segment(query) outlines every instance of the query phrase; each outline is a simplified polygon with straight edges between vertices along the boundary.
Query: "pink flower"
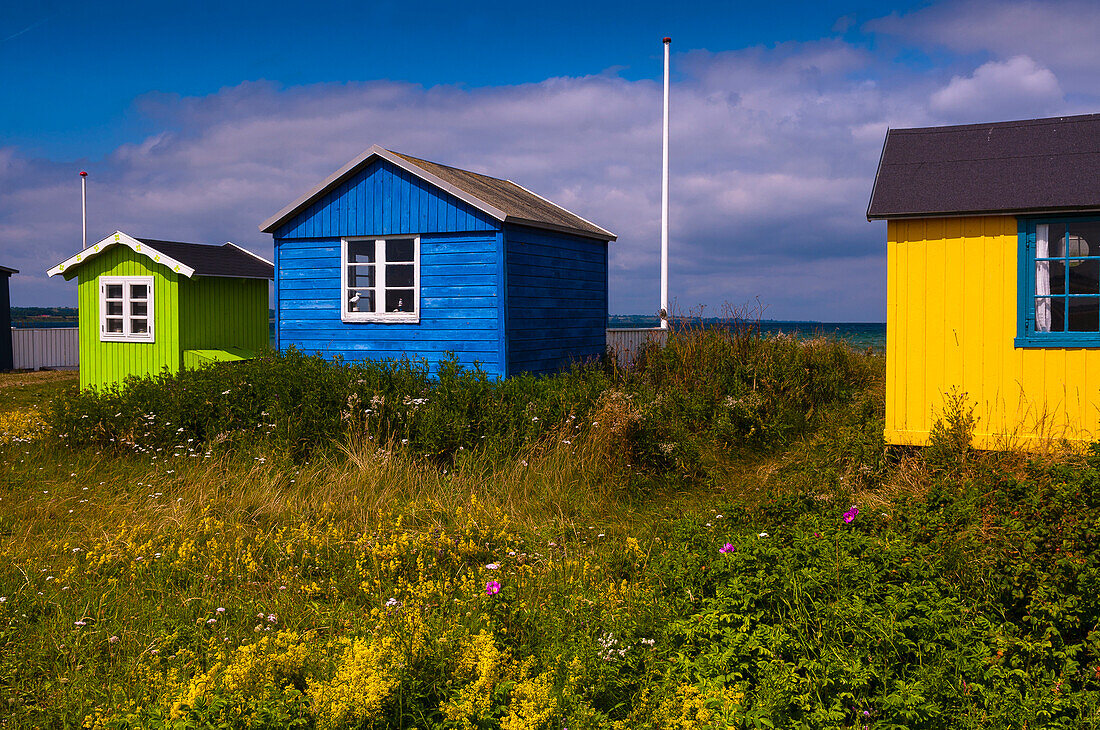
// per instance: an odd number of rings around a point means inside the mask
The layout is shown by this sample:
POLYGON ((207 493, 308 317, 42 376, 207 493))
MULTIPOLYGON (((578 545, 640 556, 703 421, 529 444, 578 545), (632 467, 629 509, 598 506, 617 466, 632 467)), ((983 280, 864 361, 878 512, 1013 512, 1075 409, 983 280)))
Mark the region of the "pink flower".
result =
POLYGON ((501 591, 501 586, 499 582, 495 580, 491 580, 486 583, 486 596, 492 596, 497 594, 501 591))
POLYGON ((734 546, 730 543, 726 543, 720 548, 719 553, 730 553, 735 551, 734 546))
POLYGON ((852 522, 859 513, 858 507, 853 505, 848 511, 844 513, 843 517, 843 521, 847 524, 852 522))

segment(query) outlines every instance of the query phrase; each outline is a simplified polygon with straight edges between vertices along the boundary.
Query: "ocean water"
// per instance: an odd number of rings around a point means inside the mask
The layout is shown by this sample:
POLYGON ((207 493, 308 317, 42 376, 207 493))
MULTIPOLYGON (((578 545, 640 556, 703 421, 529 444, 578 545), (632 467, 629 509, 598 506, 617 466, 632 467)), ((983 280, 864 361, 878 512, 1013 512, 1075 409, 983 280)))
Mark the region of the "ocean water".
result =
MULTIPOLYGON (((886 323, 846 322, 794 321, 765 320, 732 322, 726 319, 712 318, 682 318, 673 321, 673 327, 704 328, 752 327, 765 334, 786 334, 800 338, 823 337, 837 338, 849 342, 853 347, 886 350, 886 323)), ((636 328, 655 327, 660 323, 656 317, 617 315, 609 318, 609 326, 615 328, 636 328)))
POLYGON ((886 342, 886 323, 858 323, 830 322, 768 321, 759 324, 761 332, 781 332, 803 338, 818 336, 833 337, 849 342, 853 347, 864 348, 870 347, 879 350, 885 350, 886 342))

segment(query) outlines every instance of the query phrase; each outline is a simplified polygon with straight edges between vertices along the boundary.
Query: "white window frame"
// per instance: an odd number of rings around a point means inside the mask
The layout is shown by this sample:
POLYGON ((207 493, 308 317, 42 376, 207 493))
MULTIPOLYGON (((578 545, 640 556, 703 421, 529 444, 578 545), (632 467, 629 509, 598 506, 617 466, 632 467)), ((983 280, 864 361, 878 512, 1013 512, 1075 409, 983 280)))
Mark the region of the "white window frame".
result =
MULTIPOLYGON (((421 274, 420 253, 420 236, 396 235, 384 237, 346 237, 341 239, 340 272, 340 293, 341 320, 345 322, 363 322, 416 324, 420 322, 420 278, 421 274), (413 240, 413 259, 412 263, 414 268, 413 301, 414 310, 410 312, 385 312, 386 270, 385 253, 385 243, 392 240, 413 240), (373 241, 375 245, 375 304, 376 310, 368 312, 360 311, 351 311, 349 307, 349 295, 348 270, 350 265, 348 253, 349 242, 373 241)), ((394 262, 406 266, 409 262, 394 262)))
POLYGON ((99 311, 100 341, 109 342, 155 342, 155 325, 154 276, 100 276, 98 280, 99 290, 99 311), (122 332, 107 332, 107 285, 121 285, 123 293, 122 300, 122 317, 123 327, 122 332), (147 332, 132 332, 132 319, 142 319, 132 314, 130 305, 132 301, 130 287, 135 284, 146 285, 147 305, 146 310, 147 332))

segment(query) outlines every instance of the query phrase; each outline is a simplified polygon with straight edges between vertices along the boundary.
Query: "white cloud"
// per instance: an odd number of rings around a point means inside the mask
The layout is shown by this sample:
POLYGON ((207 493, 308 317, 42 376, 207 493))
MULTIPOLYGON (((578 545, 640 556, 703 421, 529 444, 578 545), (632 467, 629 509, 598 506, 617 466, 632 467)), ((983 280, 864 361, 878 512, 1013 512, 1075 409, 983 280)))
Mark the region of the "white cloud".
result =
POLYGON ((1003 62, 991 61, 980 66, 970 76, 954 76, 948 84, 931 95, 930 104, 932 110, 948 118, 977 122, 981 121, 1032 117, 1036 108, 1055 106, 1063 102, 1063 93, 1053 72, 1026 56, 1016 56, 1003 62))
POLYGON ((1052 70, 1064 82, 1087 91, 1094 97, 1093 81, 1100 59, 1100 5, 1092 0, 956 0, 933 4, 909 13, 891 15, 871 21, 863 26, 866 31, 892 36, 925 48, 934 47, 945 48, 957 54, 983 53, 1000 60, 1023 55, 1052 70))
MULTIPOLYGON (((244 83, 201 98, 151 94, 135 101, 135 108, 159 133, 118 148, 104 160, 89 162, 89 234, 92 239, 118 229, 143 236, 209 242, 231 240, 270 256, 271 238, 257 230, 258 224, 371 144, 512 179, 620 235, 611 249, 612 312, 653 312, 658 304, 660 89, 655 80, 631 81, 610 73, 512 86, 483 88, 429 87, 387 81, 283 87, 264 82, 244 83)), ((837 39, 713 53, 700 51, 674 55, 671 163, 672 291, 681 309, 761 299, 770 318, 884 319, 884 229, 865 222, 864 213, 886 128, 954 121, 964 99, 980 97, 991 106, 1024 94, 1037 116, 1061 111, 1058 82, 1036 56, 932 74, 910 70, 837 39)), ((13 282, 13 304, 73 303, 75 285, 44 279, 44 271, 80 246, 79 163, 30 159, 14 148, 0 148, 0 238, 4 264, 24 270, 13 282)))

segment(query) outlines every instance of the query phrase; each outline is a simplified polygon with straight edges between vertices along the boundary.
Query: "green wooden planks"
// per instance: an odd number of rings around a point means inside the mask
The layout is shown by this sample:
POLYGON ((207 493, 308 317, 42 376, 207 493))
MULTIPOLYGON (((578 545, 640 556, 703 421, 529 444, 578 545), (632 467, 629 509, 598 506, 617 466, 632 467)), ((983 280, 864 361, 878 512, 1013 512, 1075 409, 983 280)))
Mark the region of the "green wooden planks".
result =
POLYGON ((82 388, 101 387, 124 380, 131 375, 144 376, 158 373, 165 368, 177 372, 181 365, 178 322, 178 289, 181 276, 160 265, 149 266, 149 259, 124 246, 116 246, 84 263, 77 272, 79 316, 80 384, 82 388), (153 342, 105 342, 100 340, 99 276, 154 276, 153 342))

